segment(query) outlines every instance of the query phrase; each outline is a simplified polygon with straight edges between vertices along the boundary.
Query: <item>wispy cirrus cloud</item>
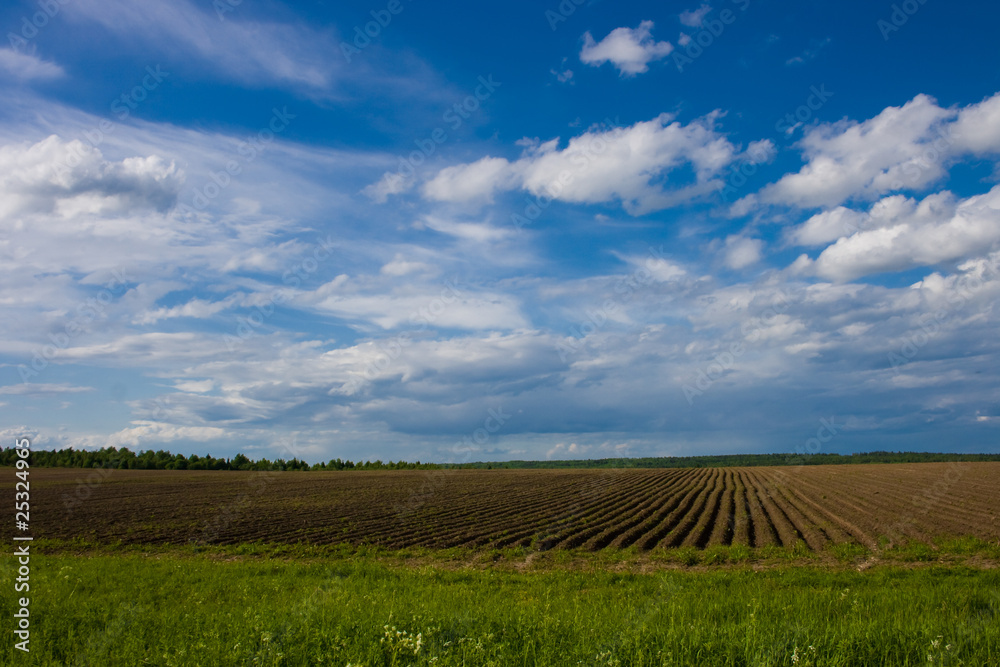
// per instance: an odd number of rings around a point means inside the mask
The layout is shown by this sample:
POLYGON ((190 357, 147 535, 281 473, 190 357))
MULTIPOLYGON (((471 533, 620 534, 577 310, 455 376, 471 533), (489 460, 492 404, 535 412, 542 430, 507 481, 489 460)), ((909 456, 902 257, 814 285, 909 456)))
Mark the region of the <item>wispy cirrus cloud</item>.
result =
POLYGON ((55 63, 43 60, 32 54, 5 48, 0 48, 0 77, 8 77, 22 81, 37 80, 49 80, 63 77, 65 73, 62 67, 55 63))
POLYGON ((706 15, 711 11, 712 7, 708 3, 703 3, 698 9, 692 10, 686 10, 679 15, 679 20, 683 25, 694 28, 701 26, 706 15))
POLYGON ((56 383, 28 383, 4 386, 0 386, 0 395, 21 396, 46 396, 66 394, 82 393, 96 391, 93 387, 56 383))
POLYGON ((285 86, 322 96, 333 94, 341 62, 332 34, 319 31, 302 23, 264 21, 242 16, 240 9, 221 18, 207 5, 200 7, 187 0, 169 0, 142 6, 128 0, 81 0, 67 5, 65 10, 69 16, 83 22, 98 24, 124 42, 134 44, 141 41, 143 49, 155 49, 163 54, 198 63, 194 71, 204 69, 250 86, 285 86))

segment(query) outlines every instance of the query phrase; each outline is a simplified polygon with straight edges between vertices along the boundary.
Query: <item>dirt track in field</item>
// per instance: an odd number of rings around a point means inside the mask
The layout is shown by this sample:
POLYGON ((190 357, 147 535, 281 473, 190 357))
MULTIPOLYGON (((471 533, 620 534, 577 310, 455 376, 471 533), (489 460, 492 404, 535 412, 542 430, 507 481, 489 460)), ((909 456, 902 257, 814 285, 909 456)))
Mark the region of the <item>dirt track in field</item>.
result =
POLYGON ((231 544, 251 541, 370 544, 388 548, 464 546, 489 549, 511 546, 588 549, 635 546, 641 549, 735 544, 790 546, 802 541, 812 551, 848 541, 872 547, 881 541, 926 541, 950 535, 1000 539, 1000 462, 685 469, 392 471, 388 472, 231 472, 32 469, 31 474, 32 533, 37 537, 170 544, 188 543, 231 544))

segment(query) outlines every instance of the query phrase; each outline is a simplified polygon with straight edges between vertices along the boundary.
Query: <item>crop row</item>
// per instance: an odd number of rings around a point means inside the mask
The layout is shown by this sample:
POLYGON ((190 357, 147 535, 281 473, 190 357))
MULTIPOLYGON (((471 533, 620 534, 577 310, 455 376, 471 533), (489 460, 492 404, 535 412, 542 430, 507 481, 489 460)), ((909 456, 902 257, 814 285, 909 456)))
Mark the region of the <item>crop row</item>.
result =
POLYGON ((330 473, 278 473, 115 471, 82 488, 78 472, 39 469, 32 513, 39 536, 153 543, 201 542, 227 544, 246 542, 375 544, 388 548, 465 546, 479 548, 522 546, 599 550, 607 547, 666 548, 740 544, 754 547, 803 545, 813 551, 850 541, 871 547, 883 540, 929 540, 940 535, 997 536, 1000 492, 993 481, 1000 468, 996 463, 926 464, 771 468, 651 469, 504 471, 417 471, 330 473))

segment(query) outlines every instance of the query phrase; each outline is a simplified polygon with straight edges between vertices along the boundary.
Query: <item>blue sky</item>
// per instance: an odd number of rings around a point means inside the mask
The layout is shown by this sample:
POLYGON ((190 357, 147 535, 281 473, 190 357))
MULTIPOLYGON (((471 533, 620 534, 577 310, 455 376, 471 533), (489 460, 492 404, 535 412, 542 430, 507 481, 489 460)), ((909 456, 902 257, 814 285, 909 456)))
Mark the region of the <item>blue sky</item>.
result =
POLYGON ((899 450, 998 451, 1000 392, 997 385, 1000 276, 1000 77, 995 29, 1000 10, 986 3, 717 0, 706 3, 524 3, 318 2, 51 0, 6 3, 0 11, 0 89, 0 277, 0 408, 4 438, 30 434, 38 448, 121 446, 227 456, 463 461, 760 452, 899 450))

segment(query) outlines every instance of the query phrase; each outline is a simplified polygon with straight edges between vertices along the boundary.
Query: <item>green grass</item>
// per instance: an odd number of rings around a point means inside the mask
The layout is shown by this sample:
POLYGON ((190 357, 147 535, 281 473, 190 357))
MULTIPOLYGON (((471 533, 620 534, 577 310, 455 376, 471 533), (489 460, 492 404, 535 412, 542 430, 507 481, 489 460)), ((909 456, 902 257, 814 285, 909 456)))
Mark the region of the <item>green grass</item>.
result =
POLYGON ((1000 567, 1000 543, 974 537, 940 538, 933 545, 916 542, 892 545, 886 540, 885 545, 874 551, 856 543, 833 544, 824 552, 811 552, 802 541, 788 547, 770 546, 754 548, 743 545, 719 545, 700 550, 692 547, 640 551, 633 546, 625 548, 608 547, 597 551, 552 549, 544 550, 522 546, 488 550, 459 547, 436 549, 418 547, 390 550, 371 545, 249 542, 230 545, 176 545, 93 541, 79 538, 67 540, 40 539, 33 542, 35 550, 43 553, 104 554, 132 553, 209 556, 215 558, 281 558, 301 561, 360 558, 367 558, 390 565, 422 565, 435 564, 445 566, 483 565, 521 569, 527 564, 534 568, 559 567, 578 570, 605 569, 609 567, 724 566, 753 564, 767 567, 787 564, 847 566, 882 564, 932 563, 949 566, 1000 567))
MULTIPOLYGON (((995 570, 902 561, 865 570, 800 560, 793 550, 758 572, 744 563, 761 557, 745 548, 663 552, 659 569, 635 570, 637 556, 626 551, 595 554, 584 562, 571 555, 545 552, 546 567, 519 569, 532 553, 488 553, 471 568, 449 561, 469 554, 457 553, 436 559, 425 552, 306 554, 292 547, 281 553, 260 545, 197 552, 182 548, 73 552, 31 557, 31 655, 15 653, 11 636, 0 650, 2 664, 49 665, 384 665, 798 665, 1000 665, 1000 574, 995 570), (516 566, 492 567, 487 559, 521 559, 516 566)), ((2 560, 3 590, 13 591, 14 558, 2 560)), ((0 595, 0 615, 9 620, 14 612, 14 595, 0 595)), ((983 545, 958 541, 952 546, 978 555, 983 545)), ((845 552, 838 557, 849 561, 864 554, 845 552)))

